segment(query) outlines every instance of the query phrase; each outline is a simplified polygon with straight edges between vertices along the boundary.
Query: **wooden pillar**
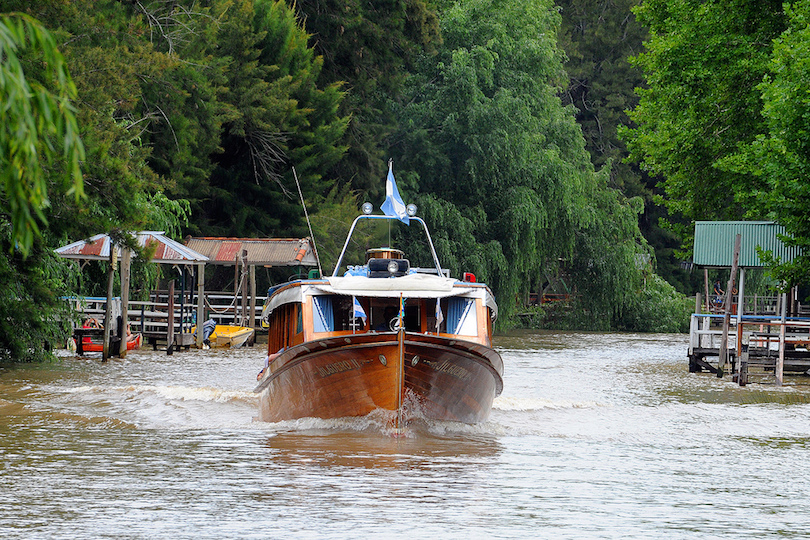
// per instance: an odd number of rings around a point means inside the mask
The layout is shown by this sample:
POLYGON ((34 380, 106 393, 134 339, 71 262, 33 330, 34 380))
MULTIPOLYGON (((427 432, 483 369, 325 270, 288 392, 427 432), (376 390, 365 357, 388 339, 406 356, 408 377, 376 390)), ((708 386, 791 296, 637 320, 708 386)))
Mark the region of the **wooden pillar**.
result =
POLYGON ((246 322, 247 314, 247 283, 245 279, 246 274, 247 250, 242 250, 240 278, 241 285, 240 289, 241 299, 241 319, 240 326, 247 326, 246 322))
POLYGON ((235 256, 234 288, 233 313, 233 324, 237 324, 238 297, 240 286, 239 279, 240 275, 239 270, 239 258, 240 254, 238 252, 235 256))
POLYGON ((131 250, 127 248, 122 251, 121 258, 121 300, 122 302, 121 315, 123 327, 121 333, 122 338, 120 343, 119 356, 125 359, 127 352, 127 338, 128 308, 130 281, 131 259, 131 250))
POLYGON ((255 265, 249 265, 250 297, 249 325, 245 325, 251 328, 255 328, 256 300, 256 280, 255 265))
POLYGON ((780 323, 779 353, 775 369, 775 381, 777 386, 783 386, 784 359, 785 345, 786 321, 786 294, 782 293, 781 298, 780 323))
MULTIPOLYGON (((728 361, 728 335, 730 323, 730 314, 735 275, 737 271, 741 241, 741 235, 737 234, 735 240, 732 267, 725 294, 724 313, 719 361, 717 377, 722 378, 724 374, 724 370, 725 366, 728 361)), ((740 343, 737 343, 737 352, 739 355, 740 343)))
POLYGON ((741 365, 740 359, 742 358, 743 327, 744 301, 745 269, 744 267, 739 269, 740 275, 737 300, 737 350, 738 360, 735 364, 735 374, 739 377, 741 365))
POLYGON ((708 270, 704 267, 704 287, 706 307, 706 313, 711 313, 710 302, 709 288, 708 275, 708 270))
POLYGON ((168 303, 167 324, 167 354, 173 354, 174 336, 174 279, 171 279, 168 284, 168 303))
POLYGON ((702 302, 701 297, 701 293, 698 292, 696 295, 695 302, 695 313, 698 314, 701 312, 701 306, 702 302))
POLYGON ((107 289, 103 329, 103 337, 102 362, 106 362, 110 356, 111 322, 111 318, 114 279, 115 267, 117 263, 116 258, 116 248, 110 238, 110 255, 107 279, 107 289))
POLYGON ((196 345, 198 348, 202 348, 203 342, 203 336, 202 325, 204 321, 204 263, 197 263, 197 293, 198 297, 197 306, 197 326, 196 345))

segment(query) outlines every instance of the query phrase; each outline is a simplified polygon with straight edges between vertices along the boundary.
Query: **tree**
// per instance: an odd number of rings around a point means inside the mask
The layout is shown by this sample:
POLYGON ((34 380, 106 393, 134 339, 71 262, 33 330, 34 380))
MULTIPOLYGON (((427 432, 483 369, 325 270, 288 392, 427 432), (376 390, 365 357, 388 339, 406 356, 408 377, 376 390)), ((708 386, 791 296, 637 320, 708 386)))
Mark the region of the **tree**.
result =
POLYGON ((685 222, 673 225, 688 247, 691 243, 691 221, 698 219, 736 219, 762 216, 751 196, 765 187, 761 179, 747 171, 719 166, 723 160, 764 133, 765 127, 761 119, 762 101, 757 87, 766 72, 772 48, 772 42, 786 27, 781 0, 737 0, 730 2, 715 0, 649 0, 634 9, 637 16, 651 31, 643 52, 634 58, 634 63, 644 71, 648 87, 639 89, 639 104, 629 115, 636 126, 622 131, 632 155, 651 174, 662 177, 663 201, 672 215, 685 217, 685 222))
POLYGON ((215 157, 208 198, 202 205, 204 221, 200 224, 209 234, 272 236, 278 234, 304 234, 303 217, 291 168, 296 167, 304 196, 314 204, 329 192, 333 180, 324 178, 324 173, 339 160, 345 150, 340 142, 348 120, 337 113, 342 96, 338 84, 320 86, 318 82, 322 61, 307 44, 308 36, 284 1, 262 0, 241 0, 229 8, 218 35, 220 49, 227 58, 225 74, 229 90, 223 97, 231 116, 223 125, 222 144, 223 152, 215 157))
POLYGON ((374 201, 383 193, 389 145, 387 141, 399 123, 391 105, 402 99, 403 85, 409 76, 416 58, 424 51, 433 51, 440 42, 438 18, 432 0, 377 0, 373 2, 358 0, 307 0, 288 2, 300 15, 312 37, 313 47, 323 59, 323 82, 342 84, 347 96, 341 103, 340 114, 351 119, 342 143, 348 148, 345 157, 330 170, 330 176, 351 185, 352 189, 366 193, 374 201))
POLYGON ((35 19, 24 14, 0 15, 0 100, 4 105, 0 110, 0 175, 2 179, 0 198, 4 209, 3 217, 11 223, 11 238, 13 249, 19 249, 23 255, 28 255, 36 238, 40 235, 40 224, 48 224, 44 211, 49 205, 49 176, 47 169, 53 166, 62 172, 53 179, 62 179, 57 187, 79 199, 84 194, 79 162, 85 155, 71 101, 76 95, 76 89, 70 77, 66 63, 51 34, 35 19), (40 70, 27 70, 20 58, 23 54, 37 58, 40 70))
POLYGON ((789 285, 805 283, 810 275, 810 153, 810 97, 807 91, 807 81, 810 74, 810 1, 802 0, 786 8, 787 28, 774 42, 766 74, 756 90, 761 96, 764 133, 759 134, 756 139, 742 146, 740 151, 719 163, 718 167, 738 175, 749 174, 756 178, 759 187, 749 198, 756 212, 785 226, 786 231, 792 238, 786 241, 801 248, 802 254, 790 264, 766 256, 773 267, 773 276, 789 285))
MULTIPOLYGON (((571 274, 585 304, 594 316, 590 324, 610 326, 633 294, 643 286, 644 256, 651 256, 638 230, 637 215, 642 207, 640 200, 629 201, 607 185, 608 171, 595 172, 571 108, 563 107, 558 96, 566 79, 555 35, 561 21, 551 2, 523 3, 505 0, 468 0, 458 3, 443 2, 441 15, 444 44, 435 56, 424 55, 419 72, 409 84, 408 100, 397 115, 403 120, 395 149, 400 190, 414 198, 435 230, 437 249, 454 273, 473 270, 494 288, 506 319, 541 283, 545 274, 554 275, 561 269, 571 274)), ((407 233, 404 243, 414 242, 407 233)))

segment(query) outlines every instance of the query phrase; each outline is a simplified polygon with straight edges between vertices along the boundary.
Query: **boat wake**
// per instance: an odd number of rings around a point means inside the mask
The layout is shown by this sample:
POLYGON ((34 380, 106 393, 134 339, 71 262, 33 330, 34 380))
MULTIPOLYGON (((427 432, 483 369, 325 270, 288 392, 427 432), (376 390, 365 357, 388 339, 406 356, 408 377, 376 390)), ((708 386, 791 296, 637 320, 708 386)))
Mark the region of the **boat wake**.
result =
POLYGON ((494 401, 493 406, 493 410, 508 411, 524 411, 572 409, 586 409, 600 407, 604 405, 594 401, 553 400, 538 398, 527 398, 499 396, 494 401))
POLYGON ((232 402, 242 402, 254 405, 258 403, 258 398, 256 394, 250 391, 241 391, 225 390, 209 387, 202 387, 198 388, 177 386, 133 385, 116 387, 92 386, 84 386, 66 389, 65 392, 79 394, 85 393, 90 394, 115 393, 126 394, 151 394, 171 400, 225 403, 232 402))

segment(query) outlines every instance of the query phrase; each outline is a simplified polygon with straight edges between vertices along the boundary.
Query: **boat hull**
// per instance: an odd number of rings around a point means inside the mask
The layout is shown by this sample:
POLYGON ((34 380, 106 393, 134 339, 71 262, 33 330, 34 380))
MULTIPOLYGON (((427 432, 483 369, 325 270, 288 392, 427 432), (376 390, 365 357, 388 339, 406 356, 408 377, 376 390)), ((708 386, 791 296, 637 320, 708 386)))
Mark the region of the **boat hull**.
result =
POLYGON ((210 347, 221 348, 227 347, 234 348, 243 346, 256 335, 253 328, 237 326, 223 325, 217 325, 214 331, 209 337, 210 347))
MULTIPOLYGON (((142 342, 142 333, 134 333, 127 342, 127 350, 133 350, 140 349, 142 342)), ((103 344, 97 342, 91 341, 82 343, 82 348, 83 352, 103 352, 103 344)))
POLYGON ((472 423, 484 421, 489 416, 494 398, 501 392, 503 366, 499 355, 492 349, 475 343, 425 334, 370 333, 335 337, 311 342, 291 348, 274 360, 256 390, 260 395, 260 421, 274 422, 307 417, 330 418, 364 416, 377 409, 399 412, 398 417, 406 420, 417 417, 472 423))
MULTIPOLYGON (((216 325, 213 331, 208 337, 209 347, 216 348, 235 348, 244 346, 247 343, 252 343, 256 332, 253 328, 233 325, 216 325)), ((190 329, 191 334, 196 334, 196 325, 190 329)))

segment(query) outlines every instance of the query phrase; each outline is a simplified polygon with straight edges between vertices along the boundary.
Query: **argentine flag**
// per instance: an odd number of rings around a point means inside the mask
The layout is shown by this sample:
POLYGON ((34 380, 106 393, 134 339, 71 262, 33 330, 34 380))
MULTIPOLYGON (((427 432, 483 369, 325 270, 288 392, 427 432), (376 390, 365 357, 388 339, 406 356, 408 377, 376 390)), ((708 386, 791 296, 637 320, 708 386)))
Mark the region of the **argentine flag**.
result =
POLYGON ((361 318, 363 321, 364 326, 366 323, 367 316, 362 306, 355 296, 353 296, 353 318, 361 318))
POLYGON ((442 311, 440 305, 440 299, 437 298, 436 301, 436 330, 438 334, 440 326, 444 319, 442 311))
POLYGON ((409 218, 406 211, 406 206, 401 197, 398 191, 392 170, 392 161, 389 161, 389 169, 386 182, 386 198, 384 202, 380 207, 386 216, 396 217, 401 221, 409 225, 409 218))

